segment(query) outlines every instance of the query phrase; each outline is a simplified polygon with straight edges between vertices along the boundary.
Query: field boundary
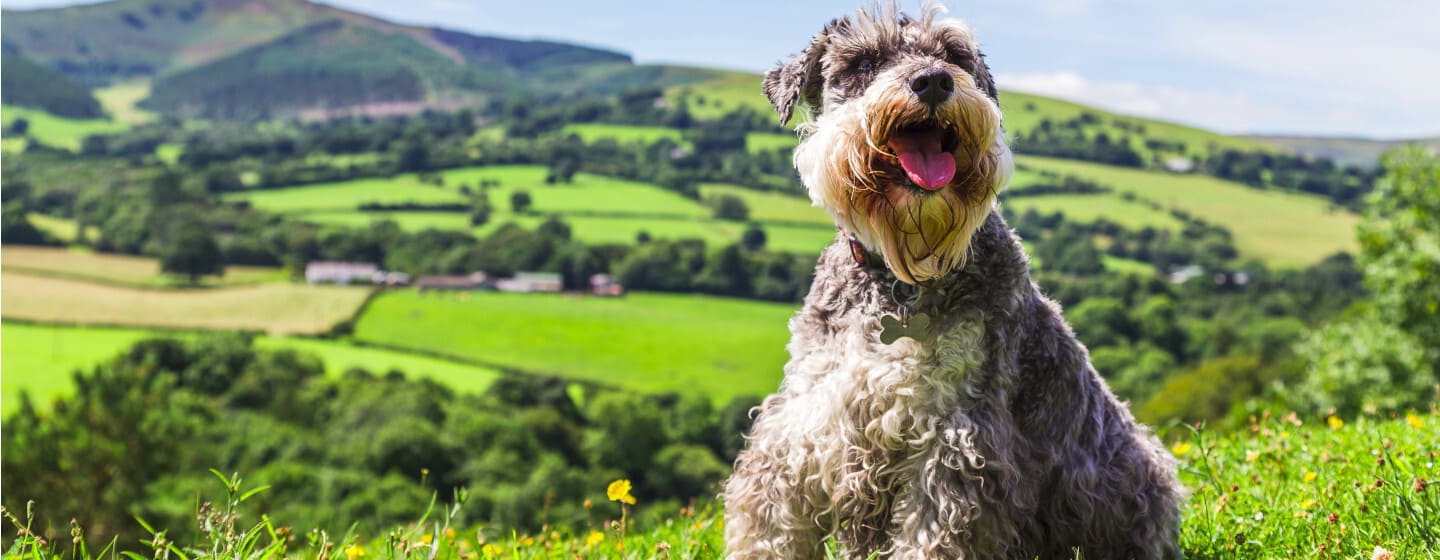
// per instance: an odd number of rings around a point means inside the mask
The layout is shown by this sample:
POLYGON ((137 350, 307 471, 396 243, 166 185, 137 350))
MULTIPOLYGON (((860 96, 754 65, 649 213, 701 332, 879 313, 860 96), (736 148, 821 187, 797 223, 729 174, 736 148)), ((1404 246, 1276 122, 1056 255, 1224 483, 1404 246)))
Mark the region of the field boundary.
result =
MULTIPOLYGON (((0 273, 11 272, 33 276, 45 277, 120 288, 133 289, 160 292, 200 292, 234 288, 258 286, 275 282, 261 280, 247 281, 218 285, 159 285, 144 283, 137 283, 46 269, 28 267, 21 265, 0 265, 0 273)), ((161 277, 166 275, 162 272, 161 277)))

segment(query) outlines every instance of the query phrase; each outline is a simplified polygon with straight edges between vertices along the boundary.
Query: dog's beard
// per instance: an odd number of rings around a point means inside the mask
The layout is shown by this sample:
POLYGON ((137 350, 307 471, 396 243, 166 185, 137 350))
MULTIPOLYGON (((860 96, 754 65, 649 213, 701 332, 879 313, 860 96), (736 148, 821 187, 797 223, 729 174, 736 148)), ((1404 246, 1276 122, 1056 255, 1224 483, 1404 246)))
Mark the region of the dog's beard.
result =
POLYGON ((795 164, 815 203, 830 212, 838 225, 855 235, 866 246, 880 251, 889 269, 901 280, 914 285, 943 277, 965 261, 971 236, 993 208, 996 195, 1007 184, 1013 172, 1011 156, 1001 137, 999 108, 964 75, 955 76, 957 95, 934 111, 918 102, 901 77, 882 75, 864 96, 836 106, 805 126, 806 137, 795 150, 795 164), (954 133, 943 136, 954 148, 945 148, 955 160, 955 173, 948 183, 932 192, 914 186, 888 142, 904 127, 932 121, 954 133))

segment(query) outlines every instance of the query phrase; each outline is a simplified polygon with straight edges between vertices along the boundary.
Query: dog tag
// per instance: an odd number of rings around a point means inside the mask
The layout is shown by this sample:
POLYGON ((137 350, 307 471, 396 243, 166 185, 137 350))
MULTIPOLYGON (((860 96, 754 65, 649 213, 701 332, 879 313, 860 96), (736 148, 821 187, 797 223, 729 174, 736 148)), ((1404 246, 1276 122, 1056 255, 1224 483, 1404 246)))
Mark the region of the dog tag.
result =
POLYGON ((906 337, 919 341, 927 334, 931 319, 925 313, 920 313, 906 320, 893 315, 886 315, 881 318, 882 331, 880 335, 881 342, 887 345, 892 344, 902 337, 906 337))

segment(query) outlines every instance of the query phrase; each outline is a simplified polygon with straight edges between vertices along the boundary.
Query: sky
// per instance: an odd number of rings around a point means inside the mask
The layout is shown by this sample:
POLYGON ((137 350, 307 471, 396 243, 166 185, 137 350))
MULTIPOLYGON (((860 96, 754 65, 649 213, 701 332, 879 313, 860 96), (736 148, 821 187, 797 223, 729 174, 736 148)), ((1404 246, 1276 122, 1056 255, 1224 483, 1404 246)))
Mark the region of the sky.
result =
MULTIPOLYGON (((1222 132, 1346 136, 1387 139, 1440 136, 1440 36, 1432 29, 1440 17, 1440 2, 1433 0, 1273 0, 1186 2, 1142 0, 951 0, 949 14, 969 21, 1002 88, 1054 96, 1129 114, 1181 122, 1222 132)), ((762 72, 800 49, 831 18, 855 11, 860 0, 533 0, 323 0, 328 4, 397 21, 507 37, 548 39, 603 47, 630 53, 639 63, 674 63, 762 72)), ((6 9, 76 4, 75 0, 5 0, 6 9)), ((901 0, 900 5, 913 13, 920 6, 918 0, 901 0)))

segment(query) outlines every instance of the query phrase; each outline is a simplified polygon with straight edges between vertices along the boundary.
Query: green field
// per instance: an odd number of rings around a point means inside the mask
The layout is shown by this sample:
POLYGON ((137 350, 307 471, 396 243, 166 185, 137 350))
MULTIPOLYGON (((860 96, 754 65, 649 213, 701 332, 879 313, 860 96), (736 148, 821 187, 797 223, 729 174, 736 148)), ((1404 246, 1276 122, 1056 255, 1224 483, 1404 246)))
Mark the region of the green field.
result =
POLYGON ((75 119, 57 116, 40 110, 4 104, 0 109, 0 120, 7 129, 16 118, 25 118, 29 124, 27 135, 45 144, 74 151, 78 151, 84 138, 89 135, 118 133, 129 129, 129 124, 103 119, 75 119))
MULTIPOLYGON (((1274 266, 1293 267, 1315 263, 1337 252, 1356 252, 1354 232, 1359 218, 1350 212, 1334 208, 1329 201, 1316 196, 1274 191, 1264 191, 1203 175, 1181 175, 1107 166, 1070 160, 1021 156, 1016 161, 1037 169, 1075 176, 1111 187, 1118 193, 1131 192, 1143 199, 1158 203, 1164 207, 1182 209, 1197 217, 1230 230, 1241 255, 1259 258, 1274 266)), ((1117 221, 1124 216, 1113 216, 1117 221)))
POLYGON ((323 210, 356 210, 359 205, 370 202, 388 204, 413 203, 464 203, 466 198, 451 190, 423 184, 411 176, 401 176, 396 178, 370 178, 289 188, 246 191, 228 195, 225 200, 246 200, 255 208, 266 212, 289 213, 323 210))
POLYGON ((746 135, 746 147, 747 151, 752 152, 769 151, 794 148, 798 142, 798 137, 793 134, 765 133, 766 132, 751 132, 746 135))
MULTIPOLYGON (((149 336, 194 336, 194 331, 155 331, 129 328, 79 327, 5 322, 0 328, 0 345, 5 348, 0 363, 4 376, 0 383, 0 413, 7 413, 17 403, 20 391, 28 391, 36 406, 48 403, 55 397, 72 391, 72 372, 78 369, 88 369, 124 351, 135 342, 149 336)), ((421 355, 353 345, 340 341, 285 337, 259 337, 255 344, 262 348, 287 348, 315 354, 323 360, 328 375, 337 376, 352 367, 361 367, 379 375, 391 370, 399 370, 411 377, 423 377, 433 379, 461 392, 481 392, 500 374, 494 369, 421 355)))
POLYGON ((141 289, 26 273, 6 271, 0 284, 0 312, 4 318, 52 323, 200 329, 251 329, 274 333, 313 333, 325 331, 353 314, 369 293, 368 288, 322 286, 282 283, 194 290, 141 289))
POLYGON ((139 108, 138 103, 150 94, 150 84, 145 81, 132 81, 113 84, 93 90, 93 94, 107 113, 116 121, 131 125, 139 125, 153 122, 157 117, 155 113, 139 108))
POLYGON ((796 306, 691 295, 637 293, 621 298, 581 298, 539 294, 420 294, 408 291, 387 293, 375 298, 357 324, 354 337, 364 342, 445 355, 536 373, 558 375, 650 392, 693 392, 723 403, 736 395, 764 395, 776 389, 786 359, 787 322, 796 306))
POLYGON ((683 134, 680 130, 667 127, 600 123, 576 123, 568 124, 562 129, 561 134, 567 136, 573 134, 578 136, 584 141, 588 143, 604 138, 612 139, 622 144, 639 143, 647 145, 652 144, 662 139, 667 139, 678 144, 684 144, 683 134))
MULTIPOLYGON (((46 215, 32 212, 27 215, 27 219, 38 229, 65 243, 73 243, 77 241, 77 224, 74 220, 46 215)), ((87 226, 85 233, 86 240, 95 239, 98 235, 99 227, 93 226, 87 226)))
POLYGON ((1043 214, 1062 212, 1068 220, 1083 223, 1092 223, 1101 217, 1131 229, 1149 227, 1178 231, 1184 224, 1164 210, 1156 210, 1139 202, 1127 201, 1117 195, 1109 194, 1061 194, 1021 197, 1006 197, 1002 194, 1002 205, 1019 214, 1031 209, 1043 214))
POLYGON ((806 224, 834 228, 834 222, 824 210, 814 206, 801 187, 797 186, 790 193, 758 191, 737 186, 715 183, 700 184, 701 197, 707 199, 722 195, 733 195, 739 197, 747 206, 751 220, 762 222, 779 222, 797 224, 806 224))
MULTIPOLYGON (((0 266, 7 272, 141 288, 239 286, 286 280, 286 275, 281 269, 260 267, 236 266, 226 267, 226 274, 220 277, 204 276, 198 286, 191 286, 185 278, 160 273, 159 262, 153 258, 109 253, 96 253, 83 249, 11 245, 6 246, 0 259, 0 266)), ((59 233, 63 233, 67 228, 62 225, 56 226, 59 233)), ((74 233, 74 225, 69 220, 69 232, 74 233)))

